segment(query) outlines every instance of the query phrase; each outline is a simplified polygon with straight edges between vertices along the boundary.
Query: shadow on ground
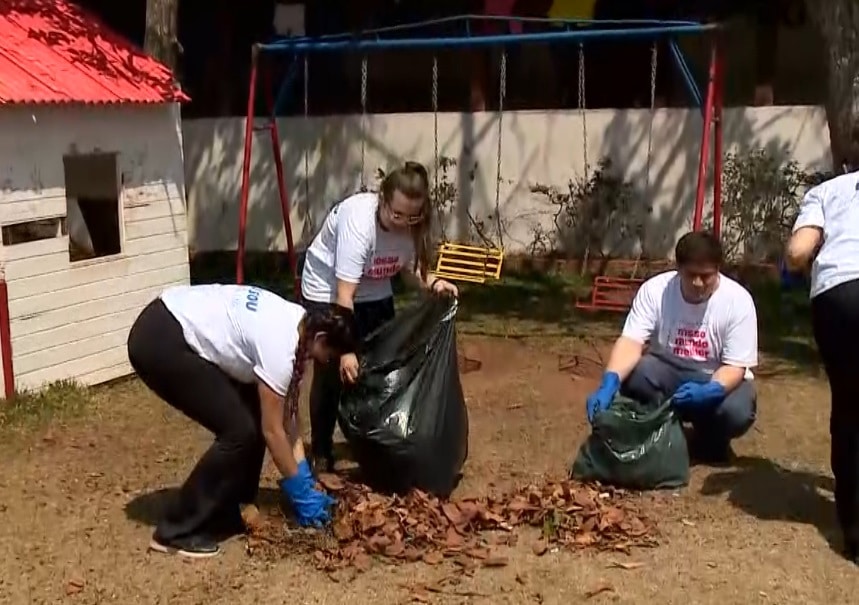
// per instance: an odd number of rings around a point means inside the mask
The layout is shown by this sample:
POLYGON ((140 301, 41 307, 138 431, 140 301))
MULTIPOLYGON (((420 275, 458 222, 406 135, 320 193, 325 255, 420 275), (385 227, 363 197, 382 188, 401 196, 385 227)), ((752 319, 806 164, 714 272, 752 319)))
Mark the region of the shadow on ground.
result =
MULTIPOLYGON (((125 513, 127 518, 142 525, 154 527, 164 515, 171 500, 177 497, 179 492, 179 486, 163 488, 144 493, 131 500, 125 507, 125 513)), ((270 511, 278 509, 281 504, 281 495, 278 489, 267 487, 260 487, 256 503, 261 510, 270 511)))
POLYGON ((162 517, 171 499, 177 497, 178 491, 178 487, 171 487, 159 489, 139 495, 126 504, 125 509, 126 516, 131 520, 144 525, 154 527, 162 517))
POLYGON ((817 529, 833 549, 837 550, 841 547, 833 499, 822 492, 832 492, 834 488, 833 479, 813 472, 789 469, 770 460, 758 457, 742 457, 735 461, 735 469, 711 474, 705 480, 701 490, 703 496, 713 496, 727 494, 729 503, 759 520, 789 522, 811 525, 817 529))

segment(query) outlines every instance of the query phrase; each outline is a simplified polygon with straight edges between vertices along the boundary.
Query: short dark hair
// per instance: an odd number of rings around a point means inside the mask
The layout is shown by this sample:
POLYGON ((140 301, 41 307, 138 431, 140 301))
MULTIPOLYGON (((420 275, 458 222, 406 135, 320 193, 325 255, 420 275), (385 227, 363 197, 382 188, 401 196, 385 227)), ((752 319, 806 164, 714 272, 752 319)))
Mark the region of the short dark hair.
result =
POLYGON ((682 236, 675 247, 675 261, 678 266, 693 264, 709 264, 721 266, 723 261, 723 250, 719 240, 711 231, 693 231, 682 236))

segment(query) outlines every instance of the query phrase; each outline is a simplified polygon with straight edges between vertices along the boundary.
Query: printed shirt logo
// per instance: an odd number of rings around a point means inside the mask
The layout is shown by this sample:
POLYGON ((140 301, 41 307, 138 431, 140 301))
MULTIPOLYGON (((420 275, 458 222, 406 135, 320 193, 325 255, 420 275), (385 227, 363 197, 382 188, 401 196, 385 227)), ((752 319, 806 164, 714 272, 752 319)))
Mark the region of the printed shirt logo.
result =
POLYGON ((706 361, 709 357, 711 352, 706 330, 701 326, 682 326, 677 328, 672 338, 669 342, 670 349, 675 356, 682 358, 701 362, 706 361))
POLYGON ((377 256, 373 257, 370 265, 365 270, 364 276, 371 279, 386 279, 398 274, 402 267, 401 259, 397 254, 390 256, 377 256))
POLYGON ((245 302, 245 307, 248 311, 255 312, 258 310, 258 306, 260 295, 260 291, 254 288, 250 288, 247 292, 245 302))

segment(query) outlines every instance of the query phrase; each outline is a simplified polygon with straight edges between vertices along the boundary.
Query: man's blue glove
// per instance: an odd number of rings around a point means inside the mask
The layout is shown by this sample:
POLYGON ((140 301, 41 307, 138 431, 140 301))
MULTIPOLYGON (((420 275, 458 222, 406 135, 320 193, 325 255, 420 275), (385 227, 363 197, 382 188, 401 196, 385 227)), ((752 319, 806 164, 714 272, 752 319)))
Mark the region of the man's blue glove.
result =
POLYGON ((618 374, 614 372, 605 372, 602 377, 602 380, 598 389, 587 398, 586 403, 587 415, 589 422, 592 422, 597 413, 607 410, 611 404, 620 387, 620 380, 618 374))
POLYGON ((695 382, 688 382, 681 384, 672 397, 673 404, 677 407, 684 408, 702 408, 711 407, 720 403, 724 400, 726 393, 724 386, 716 381, 710 381, 705 383, 695 382))
POLYGON ((335 500, 326 494, 314 488, 313 479, 308 479, 306 472, 299 468, 299 472, 296 476, 282 479, 279 483, 282 492, 293 509, 298 524, 302 526, 309 526, 320 527, 331 521, 330 508, 335 504, 335 500))
POLYGON ((802 289, 805 285, 805 281, 804 276, 800 273, 791 272, 784 261, 781 261, 779 266, 780 274, 780 283, 783 290, 802 289))

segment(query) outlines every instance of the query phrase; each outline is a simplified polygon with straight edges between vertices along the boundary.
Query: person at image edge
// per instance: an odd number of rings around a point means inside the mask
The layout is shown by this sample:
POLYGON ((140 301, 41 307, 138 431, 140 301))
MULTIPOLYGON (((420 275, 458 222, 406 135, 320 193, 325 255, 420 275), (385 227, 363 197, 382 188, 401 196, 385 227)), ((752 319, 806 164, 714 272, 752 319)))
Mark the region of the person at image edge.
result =
POLYGON ((855 344, 859 339, 859 171, 859 127, 853 127, 841 175, 812 188, 806 193, 786 248, 785 265, 782 275, 784 286, 793 287, 797 284, 797 273, 806 273, 810 267, 811 318, 814 338, 829 382, 831 397, 830 431, 831 439, 831 466, 835 483, 834 496, 838 521, 843 535, 845 557, 859 565, 859 379, 859 349, 855 344))

